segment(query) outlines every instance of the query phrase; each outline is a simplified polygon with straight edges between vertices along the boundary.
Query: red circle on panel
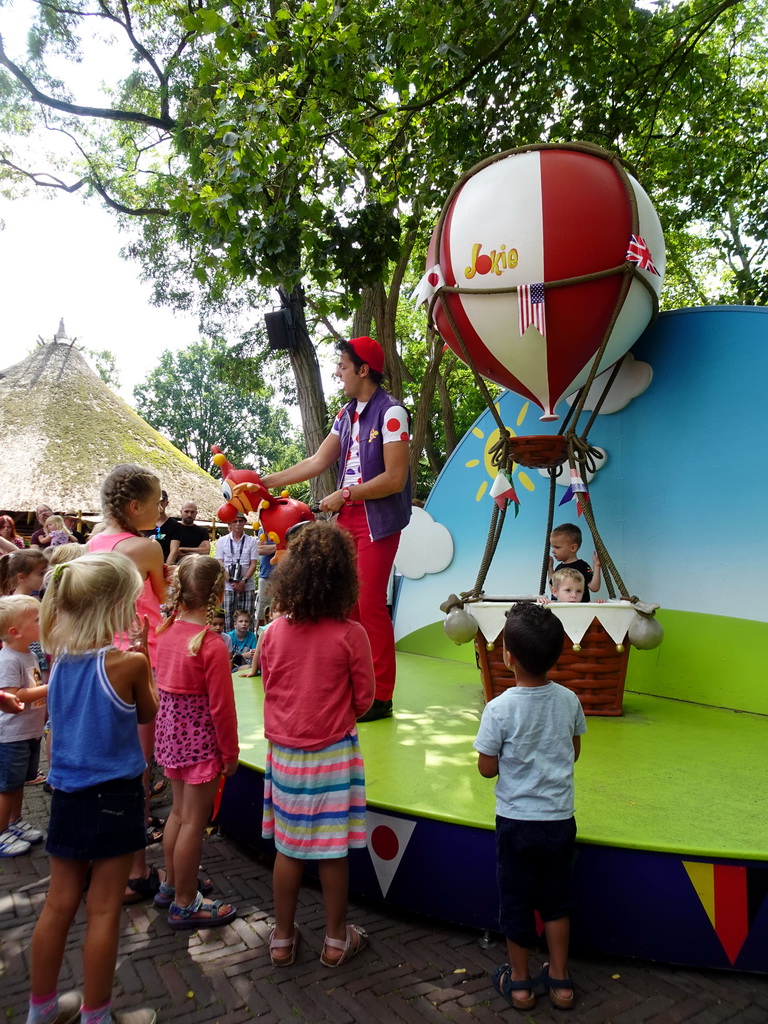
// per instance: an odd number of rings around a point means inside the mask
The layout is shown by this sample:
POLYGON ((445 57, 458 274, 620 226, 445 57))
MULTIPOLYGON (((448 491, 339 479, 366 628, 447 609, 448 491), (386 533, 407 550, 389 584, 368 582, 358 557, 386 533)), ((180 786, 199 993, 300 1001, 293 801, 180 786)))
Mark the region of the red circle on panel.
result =
POLYGON ((391 860, 395 858, 399 851, 399 841, 397 835, 391 827, 384 825, 379 825, 373 831, 371 835, 371 846, 378 857, 383 860, 391 860))

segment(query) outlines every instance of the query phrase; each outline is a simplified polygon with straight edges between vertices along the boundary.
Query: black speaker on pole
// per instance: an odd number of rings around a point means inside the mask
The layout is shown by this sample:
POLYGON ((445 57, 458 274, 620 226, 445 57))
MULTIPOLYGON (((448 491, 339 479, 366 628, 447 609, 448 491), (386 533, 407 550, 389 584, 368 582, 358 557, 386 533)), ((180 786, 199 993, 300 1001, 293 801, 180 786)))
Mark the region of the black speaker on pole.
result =
POLYGON ((270 350, 290 350, 294 348, 294 339, 291 314, 286 308, 267 313, 264 317, 268 336, 270 350))

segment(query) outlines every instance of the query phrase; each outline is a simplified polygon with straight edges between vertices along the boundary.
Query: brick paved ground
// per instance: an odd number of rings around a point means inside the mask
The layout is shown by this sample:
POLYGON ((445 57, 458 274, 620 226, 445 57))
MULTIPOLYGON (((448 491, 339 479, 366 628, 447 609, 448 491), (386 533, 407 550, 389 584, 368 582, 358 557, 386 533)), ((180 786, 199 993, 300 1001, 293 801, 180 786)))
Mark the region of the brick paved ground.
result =
MULTIPOLYGON (((513 1011, 489 986, 488 972, 504 959, 501 945, 482 949, 476 933, 401 914, 382 913, 377 907, 353 904, 349 919, 364 926, 370 935, 370 948, 339 970, 325 969, 318 960, 324 930, 320 892, 310 884, 303 890, 298 915, 303 940, 293 968, 272 969, 266 945, 272 907, 269 864, 226 838, 214 836, 205 839, 203 857, 206 872, 216 883, 216 894, 239 905, 241 916, 228 927, 176 934, 167 925, 164 914, 148 903, 124 911, 115 996, 116 1007, 155 1006, 162 1022, 179 1021, 191 1024, 235 1024, 256 1019, 262 1024, 332 1021, 336 1024, 444 1024, 524 1020, 541 1024, 554 1021, 593 1024, 762 1024, 768 1023, 768 978, 690 970, 614 958, 574 957, 571 965, 577 988, 577 1009, 565 1013, 554 1011, 543 998, 528 1015, 513 1011)), ((9 1024, 21 1024, 26 1018, 29 940, 46 892, 48 869, 46 854, 39 846, 30 856, 0 861, 0 1008, 9 1024)), ((63 990, 81 981, 80 952, 86 918, 82 907, 69 938, 61 982, 63 990)), ((25 816, 44 825, 48 799, 38 786, 27 790, 25 816)), ((162 864, 161 847, 152 847, 150 862, 162 864)))

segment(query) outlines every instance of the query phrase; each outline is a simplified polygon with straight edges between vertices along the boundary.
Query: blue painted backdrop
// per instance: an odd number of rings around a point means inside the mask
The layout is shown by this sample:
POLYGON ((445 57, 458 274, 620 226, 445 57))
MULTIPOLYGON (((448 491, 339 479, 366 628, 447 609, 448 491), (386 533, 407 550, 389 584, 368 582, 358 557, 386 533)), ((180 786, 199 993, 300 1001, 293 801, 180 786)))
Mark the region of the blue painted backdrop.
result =
MULTIPOLYGON (((634 358, 650 363, 654 376, 648 389, 618 413, 597 416, 589 440, 607 451, 607 461, 590 486, 598 528, 631 593, 669 609, 763 621, 768 620, 768 593, 762 559, 767 527, 768 470, 764 448, 768 418, 764 388, 768 367, 768 309, 752 307, 708 307, 665 312, 633 347, 634 358)), ((449 593, 470 590, 476 577, 494 501, 488 496, 493 478, 487 456, 496 425, 488 412, 481 416, 449 459, 426 504, 430 514, 451 531, 455 547, 454 559, 445 571, 415 580, 403 579, 394 620, 398 639, 443 617, 438 607, 449 593)), ((516 519, 510 510, 485 589, 488 594, 537 593, 545 540, 548 481, 535 470, 517 469, 513 477, 521 508, 516 519)), ((507 392, 498 403, 504 423, 517 434, 557 433, 557 424, 541 424, 538 408, 507 392)), ((575 502, 556 509, 555 522, 578 521, 575 502)), ((591 561, 592 545, 588 535, 580 554, 591 561)))

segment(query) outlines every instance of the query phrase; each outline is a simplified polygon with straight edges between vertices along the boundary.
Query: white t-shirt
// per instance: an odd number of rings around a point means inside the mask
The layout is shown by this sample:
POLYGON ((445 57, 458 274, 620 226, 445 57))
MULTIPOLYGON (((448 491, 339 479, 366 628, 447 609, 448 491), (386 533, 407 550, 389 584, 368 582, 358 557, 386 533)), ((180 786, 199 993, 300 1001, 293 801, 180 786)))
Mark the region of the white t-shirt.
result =
MULTIPOLYGON (((239 562, 241 569, 241 580, 244 576, 252 560, 258 560, 256 539, 243 533, 241 540, 236 540, 229 534, 218 539, 216 543, 216 558, 227 568, 235 562, 239 562)), ((253 576, 246 581, 246 590, 253 590, 255 586, 253 576)), ((226 590, 232 590, 232 582, 227 579, 226 590)))
MULTIPOLYGON (((43 733, 46 717, 46 700, 42 698, 34 703, 24 705, 24 710, 17 714, 0 712, 0 743, 10 743, 23 740, 40 738, 43 733)), ((42 681, 36 656, 30 652, 19 652, 5 646, 0 651, 0 690, 25 688, 40 685, 42 681)))
MULTIPOLYGON (((360 416, 368 403, 358 401, 352 420, 351 439, 344 478, 344 482, 346 486, 362 483, 360 464, 360 449, 359 444, 360 416)), ((382 444, 386 444, 394 441, 409 440, 407 411, 401 406, 393 406, 387 410, 383 426, 382 444)), ((340 421, 345 409, 341 409, 335 418, 331 433, 338 436, 340 432, 340 421)))

